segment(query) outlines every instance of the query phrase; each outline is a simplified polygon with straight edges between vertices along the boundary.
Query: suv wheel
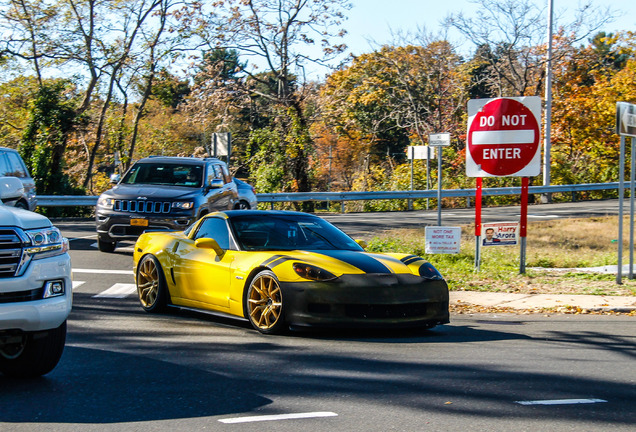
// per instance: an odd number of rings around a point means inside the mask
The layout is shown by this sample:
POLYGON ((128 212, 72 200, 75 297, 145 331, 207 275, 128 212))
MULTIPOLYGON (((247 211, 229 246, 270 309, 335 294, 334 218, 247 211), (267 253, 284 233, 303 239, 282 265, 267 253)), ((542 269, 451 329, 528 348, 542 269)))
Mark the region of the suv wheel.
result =
POLYGON ((243 210, 247 210, 251 209, 250 205, 248 202, 244 200, 240 200, 235 207, 235 209, 243 210))
POLYGON ((66 333, 66 320, 60 327, 50 330, 45 333, 28 333, 24 334, 19 342, 14 342, 6 344, 0 347, 0 371, 8 376, 15 377, 37 377, 48 373, 56 366, 60 359, 65 345, 66 333))
POLYGON ((99 251, 104 252, 110 253, 114 252, 114 251, 116 247, 116 242, 112 242, 103 240, 100 238, 98 238, 98 247, 99 251))

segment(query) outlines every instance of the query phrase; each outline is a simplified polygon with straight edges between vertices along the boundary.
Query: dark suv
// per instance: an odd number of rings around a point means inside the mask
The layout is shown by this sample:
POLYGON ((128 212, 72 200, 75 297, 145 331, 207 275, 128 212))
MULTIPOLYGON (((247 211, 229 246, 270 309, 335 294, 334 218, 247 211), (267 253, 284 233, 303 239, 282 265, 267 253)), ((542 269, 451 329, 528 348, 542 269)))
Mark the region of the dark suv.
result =
POLYGON ((99 250, 105 252, 113 252, 119 239, 136 239, 144 230, 183 230, 193 222, 208 212, 238 208, 237 188, 225 163, 215 158, 171 157, 149 157, 136 162, 114 188, 103 193, 99 198, 96 209, 96 223, 99 250))

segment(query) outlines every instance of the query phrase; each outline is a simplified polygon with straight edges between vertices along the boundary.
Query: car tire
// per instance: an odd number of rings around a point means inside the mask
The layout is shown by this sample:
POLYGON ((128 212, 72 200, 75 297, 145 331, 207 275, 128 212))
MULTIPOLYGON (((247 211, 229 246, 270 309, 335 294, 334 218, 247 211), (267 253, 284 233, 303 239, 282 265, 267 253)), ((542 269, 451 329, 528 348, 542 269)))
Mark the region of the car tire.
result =
POLYGON ((245 200, 241 200, 237 203, 236 208, 236 209, 243 210, 250 210, 251 208, 250 204, 246 201, 245 200))
POLYGON ((264 334, 280 334, 285 332, 288 328, 285 322, 282 292, 277 278, 273 272, 269 270, 264 270, 257 274, 251 281, 246 291, 244 301, 245 316, 256 330, 264 334))
POLYGON ((165 279, 161 265, 156 257, 152 255, 147 255, 142 258, 137 267, 136 283, 138 296, 141 306, 146 312, 155 313, 163 312, 166 308, 168 303, 168 294, 165 279))
POLYGON ((98 239, 98 247, 99 251, 103 252, 110 253, 114 252, 117 242, 106 241, 99 238, 98 239))
POLYGON ((66 334, 67 326, 65 321, 57 328, 44 332, 24 333, 20 342, 6 344, 0 348, 0 371, 7 376, 21 378, 28 378, 41 376, 47 374, 58 364, 65 346, 66 334))

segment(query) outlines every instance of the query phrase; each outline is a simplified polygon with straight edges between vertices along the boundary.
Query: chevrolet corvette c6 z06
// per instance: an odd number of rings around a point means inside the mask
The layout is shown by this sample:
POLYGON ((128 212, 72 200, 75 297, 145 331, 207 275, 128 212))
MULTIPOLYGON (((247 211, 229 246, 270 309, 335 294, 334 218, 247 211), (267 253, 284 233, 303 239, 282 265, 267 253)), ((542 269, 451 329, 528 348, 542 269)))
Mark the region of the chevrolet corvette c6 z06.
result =
POLYGON ((255 329, 266 334, 282 333, 289 328, 318 327, 357 328, 363 327, 380 328, 420 327, 429 328, 449 322, 449 303, 448 286, 439 272, 428 261, 414 255, 391 253, 367 253, 360 244, 322 218, 305 213, 281 211, 231 210, 206 215, 184 231, 170 232, 146 232, 139 237, 134 248, 134 272, 141 307, 149 312, 160 312, 170 305, 225 314, 248 320, 255 329))

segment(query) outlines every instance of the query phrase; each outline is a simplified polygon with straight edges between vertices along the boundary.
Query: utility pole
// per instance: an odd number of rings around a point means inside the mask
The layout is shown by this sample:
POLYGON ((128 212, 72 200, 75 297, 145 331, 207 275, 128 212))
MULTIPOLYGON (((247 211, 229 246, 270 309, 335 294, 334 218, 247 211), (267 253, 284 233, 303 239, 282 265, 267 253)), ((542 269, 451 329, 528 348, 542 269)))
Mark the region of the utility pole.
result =
MULTIPOLYGON (((544 149, 543 172, 543 186, 549 186, 551 182, 550 163, 551 165, 551 119, 552 97, 552 61, 553 21, 553 0, 548 0, 548 30, 546 72, 545 95, 545 138, 544 149)), ((542 202, 551 202, 551 197, 547 193, 542 196, 542 202)))

